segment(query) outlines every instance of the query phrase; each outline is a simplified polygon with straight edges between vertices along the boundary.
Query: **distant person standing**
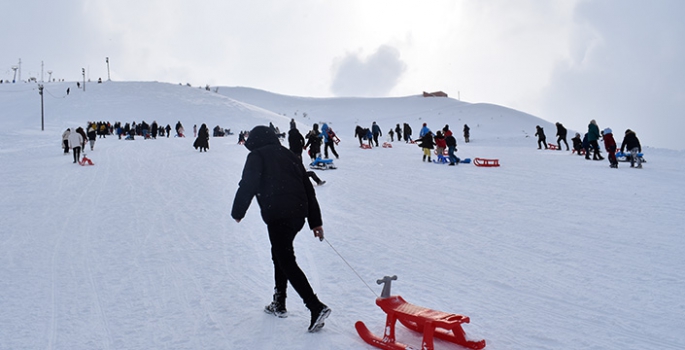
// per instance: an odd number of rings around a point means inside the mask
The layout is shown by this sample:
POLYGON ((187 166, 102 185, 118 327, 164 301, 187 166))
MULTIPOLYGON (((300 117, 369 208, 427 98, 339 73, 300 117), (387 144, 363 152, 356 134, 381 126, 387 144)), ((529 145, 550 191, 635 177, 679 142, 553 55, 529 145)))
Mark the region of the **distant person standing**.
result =
POLYGON ((465 141, 465 143, 469 143, 470 141, 470 129, 468 125, 464 123, 463 134, 465 141))
POLYGON ((200 152, 207 152, 209 147, 209 132, 207 127, 205 123, 203 123, 197 133, 197 137, 194 143, 195 150, 199 148, 200 152))
POLYGON ((399 123, 397 124, 396 125, 395 131, 397 138, 397 140, 400 141, 402 140, 402 128, 401 128, 399 123))
POLYGON ((96 124, 92 123, 88 128, 87 134, 90 147, 91 151, 95 150, 94 149, 94 144, 97 138, 96 124))
POLYGON ((232 206, 231 217, 240 223, 255 196, 260 207, 262 219, 266 223, 271 245, 271 254, 274 267, 274 279, 275 283, 273 301, 263 310, 278 317, 287 317, 286 298, 288 281, 303 300, 311 315, 308 332, 316 332, 324 326, 324 321, 332 311, 318 299, 304 273, 298 265, 294 252, 293 242, 297 234, 303 228, 306 219, 315 237, 324 240, 324 233, 320 209, 313 186, 307 177, 303 164, 291 151, 282 146, 275 133, 266 126, 257 126, 250 131, 245 147, 250 151, 247 157, 240 182, 232 206))
POLYGON ((557 132, 556 136, 558 136, 557 141, 557 150, 561 150, 561 141, 563 141, 566 146, 566 150, 568 151, 569 150, 569 146, 566 139, 567 137, 567 129, 559 122, 556 123, 557 132))
POLYGON ((167 124, 167 126, 165 128, 166 134, 166 136, 168 139, 170 134, 171 128, 169 124, 167 124))
POLYGON ((412 129, 408 123, 404 123, 403 126, 404 139, 406 143, 413 141, 411 137, 412 133, 412 129))

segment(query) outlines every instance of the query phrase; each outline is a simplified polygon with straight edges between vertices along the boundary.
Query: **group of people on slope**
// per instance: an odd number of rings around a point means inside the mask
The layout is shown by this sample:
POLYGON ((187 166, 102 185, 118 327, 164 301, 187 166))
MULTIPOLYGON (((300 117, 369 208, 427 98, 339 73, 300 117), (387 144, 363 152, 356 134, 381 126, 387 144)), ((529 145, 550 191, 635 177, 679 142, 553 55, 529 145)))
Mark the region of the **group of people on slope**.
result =
POLYGON ((420 130, 418 143, 423 151, 423 161, 432 162, 431 157, 432 150, 435 149, 435 153, 440 157, 442 157, 446 148, 448 152, 449 165, 452 166, 459 164, 460 160, 455 154, 457 150, 457 141, 449 127, 449 125, 445 125, 442 130, 437 131, 433 136, 433 132, 428 128, 427 123, 423 123, 422 129, 420 130))
MULTIPOLYGON (((358 138, 361 148, 364 144, 363 140, 367 140, 369 147, 379 147, 378 139, 382 134, 380 126, 374 121, 371 128, 364 128, 358 125, 355 128, 355 137, 358 138)), ((403 123, 402 128, 398 122, 394 130, 391 128, 388 132, 389 141, 394 143, 396 135, 396 140, 400 141, 404 140, 406 143, 413 142, 412 135, 413 132, 411 126, 407 123, 403 123)), ((468 125, 464 124, 463 134, 466 143, 469 143, 470 133, 470 129, 468 125)), ((420 138, 424 136, 420 134, 420 138)))
MULTIPOLYGON (((585 154, 585 159, 590 160, 590 149, 593 153, 593 160, 604 160, 600 153, 599 140, 603 140, 610 164, 610 168, 618 168, 618 161, 616 157, 617 148, 617 144, 613 136, 613 131, 609 128, 605 128, 602 132, 594 119, 588 124, 588 132, 584 135, 582 139, 580 133, 576 133, 572 139, 574 152, 578 155, 585 154)), ((642 152, 640 143, 634 131, 627 129, 624 136, 620 151, 623 152, 627 149, 630 153, 630 157, 631 167, 642 168, 641 159, 637 154, 642 152)), ((557 133, 557 150, 562 150, 561 145, 562 140, 566 146, 566 150, 569 151, 569 146, 566 140, 567 134, 567 129, 559 122, 556 123, 557 133)), ((541 126, 537 125, 535 134, 538 138, 538 149, 548 149, 546 138, 544 130, 541 126)))

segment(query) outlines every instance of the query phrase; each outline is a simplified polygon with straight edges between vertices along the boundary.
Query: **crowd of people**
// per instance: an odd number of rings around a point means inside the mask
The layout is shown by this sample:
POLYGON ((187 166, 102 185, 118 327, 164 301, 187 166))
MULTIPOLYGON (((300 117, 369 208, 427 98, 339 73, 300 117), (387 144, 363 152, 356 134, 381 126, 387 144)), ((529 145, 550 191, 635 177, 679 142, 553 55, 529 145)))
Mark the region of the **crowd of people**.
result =
MULTIPOLYGON (((618 168, 618 160, 616 155, 619 150, 611 128, 605 128, 601 132, 596 120, 592 119, 588 125, 588 130, 581 139, 580 133, 576 133, 572 140, 574 153, 580 156, 584 155, 586 160, 604 160, 600 150, 599 141, 603 141, 608 160, 611 168, 618 168), (589 157, 592 151, 592 158, 589 157)), ((627 129, 624 133, 624 135, 620 150, 622 154, 627 150, 630 154, 625 156, 631 162, 631 167, 642 168, 642 159, 638 154, 642 152, 641 144, 634 131, 627 129)), ((562 151, 561 142, 565 144, 567 152, 570 150, 567 140, 567 130, 559 121, 556 124, 557 133, 556 150, 562 151)), ((549 148, 543 128, 537 124, 535 136, 537 136, 538 149, 547 149, 549 148)))

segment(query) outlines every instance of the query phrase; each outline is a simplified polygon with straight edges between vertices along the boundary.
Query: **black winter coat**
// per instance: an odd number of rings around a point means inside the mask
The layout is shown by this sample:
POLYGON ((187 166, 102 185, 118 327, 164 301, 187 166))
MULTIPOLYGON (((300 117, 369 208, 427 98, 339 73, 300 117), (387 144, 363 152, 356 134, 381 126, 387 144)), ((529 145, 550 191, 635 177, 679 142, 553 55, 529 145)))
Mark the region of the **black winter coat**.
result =
POLYGON ((193 144, 194 148, 203 148, 208 149, 209 147, 209 132, 207 127, 203 124, 198 131, 198 135, 196 139, 193 144))
POLYGON ((289 147, 291 151, 297 155, 301 155, 304 148, 305 142, 304 138, 301 134, 298 129, 292 127, 288 133, 288 137, 289 147))
POLYGON ((243 170, 242 177, 234 199, 231 215, 234 219, 242 219, 251 203, 253 197, 257 197, 257 201, 261 209, 261 215, 265 223, 269 224, 275 220, 307 217, 310 228, 314 228, 322 225, 321 213, 314 189, 307 175, 301 160, 292 152, 281 145, 275 133, 265 126, 257 126, 251 131, 245 145, 250 150, 243 170))
POLYGON ((630 131, 629 132, 625 134, 621 147, 622 152, 626 149, 629 151, 633 149, 634 148, 638 148, 638 152, 642 152, 641 147, 641 145, 635 133, 636 132, 630 131))
POLYGON ((451 146, 455 147, 457 146, 457 142, 455 137, 453 135, 449 135, 445 137, 446 144, 449 148, 451 146))

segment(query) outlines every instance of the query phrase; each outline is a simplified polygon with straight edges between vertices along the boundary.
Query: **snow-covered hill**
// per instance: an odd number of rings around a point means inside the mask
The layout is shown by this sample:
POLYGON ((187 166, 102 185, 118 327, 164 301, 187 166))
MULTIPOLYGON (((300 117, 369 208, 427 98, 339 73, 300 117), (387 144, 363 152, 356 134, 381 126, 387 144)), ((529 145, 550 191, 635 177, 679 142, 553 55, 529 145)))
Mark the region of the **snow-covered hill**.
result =
MULTIPOLYGON (((684 250, 685 165, 682 152, 645 148, 646 168, 637 171, 622 163, 616 171, 605 162, 587 161, 566 151, 538 151, 533 136, 535 125, 543 125, 550 140, 554 134, 554 125, 529 115, 497 106, 439 98, 323 99, 282 96, 252 89, 220 87, 218 92, 164 83, 105 82, 77 90, 74 83, 49 83, 45 91, 45 131, 40 131, 40 98, 36 84, 0 84, 0 349, 373 349, 357 336, 353 323, 362 319, 377 334, 383 333, 384 315, 374 302, 381 289, 374 281, 385 275, 399 275, 392 292, 415 304, 470 316, 472 323, 464 327, 470 337, 487 339, 487 349, 685 349, 685 301, 684 250), (307 334, 308 312, 291 288, 288 301, 290 317, 280 320, 261 312, 272 296, 272 272, 268 239, 255 202, 239 225, 228 215, 247 152, 235 136, 211 138, 208 154, 192 149, 193 137, 127 141, 111 137, 96 140, 95 150, 86 152, 96 165, 82 168, 61 153, 60 138, 64 129, 95 120, 172 124, 181 121, 189 131, 195 123, 241 130, 271 122, 285 131, 292 117, 304 134, 313 122, 329 122, 340 136, 338 169, 317 173, 328 183, 317 188, 327 240, 320 243, 305 229, 294 242, 298 260, 320 298, 334 310, 323 331, 307 334), (410 122, 416 135, 423 121, 436 130, 449 123, 459 136, 462 124, 470 124, 473 143, 466 144, 459 138, 459 157, 499 158, 501 168, 481 168, 463 164, 456 167, 423 163, 417 146, 396 141, 391 148, 360 149, 352 131, 357 123, 368 128, 374 120, 386 131, 398 123, 410 122)), ((398 339, 419 346, 420 336, 398 326, 398 339)), ((438 340, 437 349, 456 348, 438 340)))

